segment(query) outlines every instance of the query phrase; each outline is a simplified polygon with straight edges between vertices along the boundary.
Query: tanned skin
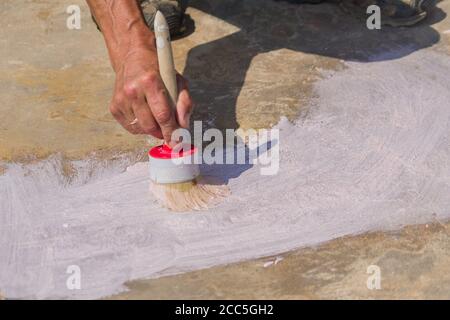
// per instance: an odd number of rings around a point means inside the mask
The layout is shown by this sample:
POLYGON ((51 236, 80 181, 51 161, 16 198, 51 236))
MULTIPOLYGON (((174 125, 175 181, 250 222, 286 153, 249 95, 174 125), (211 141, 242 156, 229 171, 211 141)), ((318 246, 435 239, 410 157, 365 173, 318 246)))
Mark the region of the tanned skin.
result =
POLYGON ((193 104, 188 90, 186 80, 178 74, 179 95, 175 113, 171 109, 164 85, 160 76, 155 43, 155 36, 146 24, 142 14, 137 0, 86 0, 103 34, 108 50, 112 66, 116 74, 115 88, 110 106, 110 112, 121 125, 132 134, 147 134, 164 140, 171 145, 176 144, 171 139, 172 132, 181 126, 185 128, 189 127, 189 119, 192 112, 193 104), (136 124, 131 124, 135 119, 139 119, 136 124))

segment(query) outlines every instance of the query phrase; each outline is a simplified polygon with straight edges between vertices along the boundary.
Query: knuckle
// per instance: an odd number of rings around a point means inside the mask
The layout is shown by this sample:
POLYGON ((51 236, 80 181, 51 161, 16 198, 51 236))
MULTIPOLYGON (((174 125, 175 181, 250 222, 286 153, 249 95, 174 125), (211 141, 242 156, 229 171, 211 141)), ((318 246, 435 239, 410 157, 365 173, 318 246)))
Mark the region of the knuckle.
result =
POLYGON ((162 125, 166 125, 170 123, 172 115, 171 111, 167 109, 166 109, 155 113, 155 117, 160 124, 162 125))
POLYGON ((114 99, 113 103, 117 106, 122 106, 125 102, 125 96, 122 94, 116 94, 114 98, 114 99))
POLYGON ((146 86, 150 86, 157 82, 159 78, 159 75, 155 72, 148 72, 142 77, 141 82, 146 86))
MULTIPOLYGON (((125 84, 123 90, 125 96, 130 99, 135 99, 137 96, 137 92, 136 88, 134 84, 125 84)), ((123 97, 122 98, 123 100, 123 97)))
POLYGON ((113 104, 112 103, 109 107, 109 109, 110 113, 114 116, 118 116, 120 114, 120 110, 118 106, 119 105, 113 104))

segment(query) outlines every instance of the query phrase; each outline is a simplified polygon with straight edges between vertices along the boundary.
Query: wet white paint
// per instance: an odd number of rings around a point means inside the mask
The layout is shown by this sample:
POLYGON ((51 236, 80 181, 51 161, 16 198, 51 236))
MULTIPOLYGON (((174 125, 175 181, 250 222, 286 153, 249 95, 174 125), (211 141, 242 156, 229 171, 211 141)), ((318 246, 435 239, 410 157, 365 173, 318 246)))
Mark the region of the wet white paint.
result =
POLYGON ((98 298, 124 290, 123 282, 133 279, 156 277, 279 253, 304 246, 312 245, 341 236, 373 230, 395 229, 405 225, 450 217, 450 59, 443 55, 419 52, 399 60, 371 63, 350 63, 348 69, 335 74, 329 74, 315 86, 318 98, 310 108, 310 113, 293 125, 281 120, 281 168, 277 176, 261 176, 257 167, 233 167, 209 168, 210 173, 226 177, 233 194, 218 207, 207 212, 174 214, 158 207, 148 192, 148 168, 144 162, 127 168, 127 159, 119 159, 110 163, 80 162, 74 163, 80 176, 68 185, 61 177, 61 162, 57 156, 41 163, 27 166, 8 165, 6 174, 0 177, 0 291, 9 298, 98 298), (79 266, 81 275, 81 290, 70 290, 66 287, 68 266, 79 266))

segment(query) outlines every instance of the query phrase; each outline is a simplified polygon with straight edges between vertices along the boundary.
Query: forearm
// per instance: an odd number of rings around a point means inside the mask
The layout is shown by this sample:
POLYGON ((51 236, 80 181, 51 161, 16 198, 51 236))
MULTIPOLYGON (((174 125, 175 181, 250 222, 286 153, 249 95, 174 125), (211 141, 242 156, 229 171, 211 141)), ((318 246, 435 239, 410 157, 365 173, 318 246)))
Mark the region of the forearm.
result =
POLYGON ((133 54, 133 51, 143 48, 155 51, 154 36, 153 32, 148 28, 142 15, 137 0, 86 0, 104 36, 110 57, 112 65, 115 71, 119 69, 128 55, 133 54))

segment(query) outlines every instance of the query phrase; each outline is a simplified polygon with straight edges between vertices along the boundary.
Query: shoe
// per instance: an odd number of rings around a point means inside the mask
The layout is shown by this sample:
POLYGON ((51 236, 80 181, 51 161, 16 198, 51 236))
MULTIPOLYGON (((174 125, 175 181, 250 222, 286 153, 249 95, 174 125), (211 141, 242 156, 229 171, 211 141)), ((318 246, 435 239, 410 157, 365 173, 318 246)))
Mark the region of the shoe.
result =
POLYGON ((140 0, 141 8, 147 25, 153 30, 154 22, 155 15, 158 10, 162 12, 166 19, 169 26, 171 36, 178 36, 184 33, 186 29, 184 25, 184 14, 186 7, 187 0, 140 0))
POLYGON ((381 25, 386 25, 396 27, 412 26, 423 20, 427 15, 427 14, 423 7, 424 0, 342 0, 339 5, 345 12, 365 20, 369 17, 366 11, 370 5, 376 5, 380 7, 381 15, 381 25))

